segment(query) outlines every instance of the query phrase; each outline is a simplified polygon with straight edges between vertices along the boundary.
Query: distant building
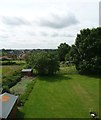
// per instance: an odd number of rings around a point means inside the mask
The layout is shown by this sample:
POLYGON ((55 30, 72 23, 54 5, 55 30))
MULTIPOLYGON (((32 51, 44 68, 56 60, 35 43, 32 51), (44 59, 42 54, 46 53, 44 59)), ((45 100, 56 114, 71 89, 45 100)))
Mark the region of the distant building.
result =
POLYGON ((0 120, 14 119, 16 116, 17 108, 18 100, 18 96, 15 96, 11 94, 7 93, 4 93, 0 95, 0 120))
POLYGON ((7 56, 2 56, 1 55, 0 60, 12 60, 12 58, 10 58, 7 56))
POLYGON ((22 71, 22 75, 25 76, 32 76, 33 74, 33 70, 31 69, 23 69, 22 71))

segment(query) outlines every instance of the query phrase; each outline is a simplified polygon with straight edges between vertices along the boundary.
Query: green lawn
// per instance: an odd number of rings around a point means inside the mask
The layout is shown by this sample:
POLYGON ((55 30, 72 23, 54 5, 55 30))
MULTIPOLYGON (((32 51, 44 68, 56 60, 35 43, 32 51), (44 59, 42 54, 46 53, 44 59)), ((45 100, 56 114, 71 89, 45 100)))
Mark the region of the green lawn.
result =
POLYGON ((23 107, 19 109, 19 111, 17 115, 18 117, 31 118, 88 118, 90 117, 89 112, 91 110, 93 110, 99 113, 99 79, 101 78, 85 76, 77 74, 77 72, 75 72, 72 74, 71 74, 73 70, 74 71, 73 67, 69 68, 70 67, 66 67, 68 75, 64 74, 63 73, 63 69, 62 67, 60 72, 61 74, 56 76, 50 77, 38 77, 36 78, 37 80, 32 91, 29 96, 28 99, 23 107))

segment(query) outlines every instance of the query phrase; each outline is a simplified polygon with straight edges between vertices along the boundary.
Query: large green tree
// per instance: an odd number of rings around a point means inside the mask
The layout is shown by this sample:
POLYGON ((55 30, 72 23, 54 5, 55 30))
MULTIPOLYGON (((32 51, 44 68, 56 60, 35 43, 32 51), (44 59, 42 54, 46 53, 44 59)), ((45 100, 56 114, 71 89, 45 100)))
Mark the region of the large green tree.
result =
POLYGON ((76 37, 75 45, 72 46, 71 53, 70 52, 71 56, 72 57, 77 69, 80 73, 95 73, 100 74, 101 72, 101 29, 100 27, 98 28, 88 29, 84 29, 80 31, 80 34, 77 34, 77 39, 76 37))
POLYGON ((69 45, 65 43, 61 43, 58 47, 58 53, 60 61, 65 61, 65 57, 68 52, 69 52, 70 48, 70 46, 69 45))
POLYGON ((39 73, 37 74, 44 75, 51 75, 56 73, 59 69, 59 61, 57 55, 55 53, 43 52, 39 52, 35 53, 35 51, 33 54, 33 52, 28 56, 27 60, 27 64, 30 66, 35 68, 35 70, 39 73))

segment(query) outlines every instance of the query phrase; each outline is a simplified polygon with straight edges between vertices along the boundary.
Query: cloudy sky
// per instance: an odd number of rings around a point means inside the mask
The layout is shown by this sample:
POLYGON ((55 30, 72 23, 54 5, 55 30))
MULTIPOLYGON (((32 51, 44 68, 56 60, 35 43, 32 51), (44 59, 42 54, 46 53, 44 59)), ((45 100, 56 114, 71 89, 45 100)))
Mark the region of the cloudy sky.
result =
POLYGON ((84 28, 89 28, 98 27, 99 25, 99 0, 0 0, 0 50, 1 48, 10 49, 38 49, 55 49, 61 43, 65 42, 70 45, 74 44, 76 36, 79 31, 84 28))

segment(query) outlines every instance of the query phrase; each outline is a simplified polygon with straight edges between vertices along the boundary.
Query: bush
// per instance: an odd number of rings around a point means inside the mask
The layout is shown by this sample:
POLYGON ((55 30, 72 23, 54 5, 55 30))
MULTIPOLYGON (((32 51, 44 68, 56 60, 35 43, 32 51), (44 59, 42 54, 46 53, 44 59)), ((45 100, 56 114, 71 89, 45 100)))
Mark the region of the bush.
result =
POLYGON ((5 85, 1 88, 3 88, 2 93, 6 92, 10 93, 9 87, 6 85, 5 85))
POLYGON ((16 62, 7 61, 5 62, 0 63, 0 64, 5 65, 17 65, 16 62))
POLYGON ((16 83, 20 81, 22 76, 20 71, 15 71, 12 75, 8 76, 4 76, 3 79, 2 83, 4 87, 5 86, 9 86, 7 87, 9 88, 13 87, 16 83))
POLYGON ((36 81, 32 81, 31 83, 27 85, 27 88, 24 94, 20 96, 20 102, 21 104, 19 105, 23 106, 26 101, 27 99, 28 101, 28 97, 32 90, 34 86, 35 82, 36 81))

